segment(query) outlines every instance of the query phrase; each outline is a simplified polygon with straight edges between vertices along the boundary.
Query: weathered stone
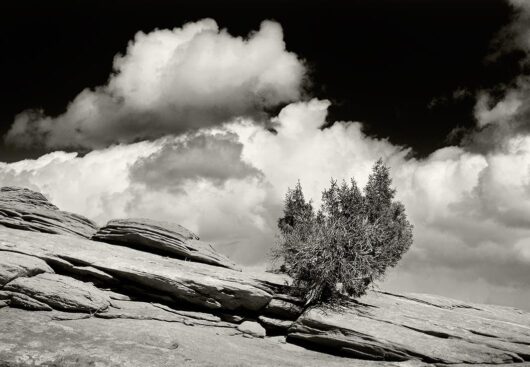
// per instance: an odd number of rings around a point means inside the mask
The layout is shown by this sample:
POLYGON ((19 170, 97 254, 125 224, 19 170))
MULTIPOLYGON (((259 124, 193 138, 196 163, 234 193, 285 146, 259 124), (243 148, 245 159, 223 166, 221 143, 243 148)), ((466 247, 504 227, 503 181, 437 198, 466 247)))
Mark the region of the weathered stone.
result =
POLYGON ((265 337, 266 333, 265 329, 258 323, 257 322, 249 321, 245 321, 239 325, 238 324, 237 329, 245 334, 251 335, 252 336, 261 338, 265 337))
POLYGON ((36 300, 46 304, 58 310, 77 312, 90 312, 103 311, 107 309, 110 303, 109 297, 103 292, 94 287, 92 284, 81 282, 72 278, 56 274, 43 273, 30 278, 17 278, 6 285, 4 289, 8 291, 24 294, 36 300))
POLYGON ((7 307, 0 309, 0 365, 14 367, 89 367, 173 367, 178 366, 189 367, 224 366, 253 367, 257 366, 314 367, 420 367, 420 364, 402 364, 357 360, 350 360, 309 350, 290 344, 286 344, 276 338, 247 338, 236 334, 236 328, 190 326, 185 323, 135 319, 104 319, 86 314, 47 312, 32 312, 7 307))
POLYGON ((117 319, 156 320, 170 322, 180 322, 189 325, 217 326, 226 327, 228 324, 221 322, 220 317, 206 313, 187 311, 175 310, 161 304, 141 302, 131 301, 113 301, 111 306, 107 312, 95 315, 98 317, 108 319, 117 319))
POLYGON ((0 308, 1 308, 9 306, 10 302, 9 300, 0 300, 0 308))
POLYGON ((303 310, 300 306, 291 302, 281 299, 274 297, 269 303, 264 310, 264 314, 277 318, 287 320, 294 320, 298 318, 302 314, 303 310))
POLYGON ((117 246, 105 243, 58 235, 54 236, 33 232, 7 229, 0 231, 0 250, 11 251, 15 249, 19 252, 39 257, 50 263, 62 261, 80 266, 89 266, 102 271, 116 279, 136 286, 140 289, 146 289, 150 292, 158 292, 177 301, 183 301, 205 308, 214 309, 258 311, 267 305, 278 288, 282 287, 285 281, 284 277, 273 274, 256 275, 224 268, 170 258, 133 249, 123 246, 117 246))
POLYGON ((62 211, 52 204, 40 193, 23 188, 13 187, 2 187, 0 190, 0 225, 24 230, 58 234, 68 234, 82 237, 89 238, 96 232, 97 226, 91 221, 79 215, 62 211))
POLYGON ((242 323, 245 319, 243 316, 232 314, 228 314, 224 313, 220 315, 222 320, 228 322, 236 324, 238 324, 242 323))
POLYGON ((96 233, 92 238, 94 240, 119 244, 158 253, 183 259, 188 259, 192 261, 230 268, 236 268, 235 264, 226 257, 220 254, 208 243, 199 240, 199 237, 180 225, 167 222, 157 221, 145 219, 123 219, 121 220, 113 220, 109 222, 96 233))
POLYGON ((18 253, 5 251, 0 251, 0 287, 4 286, 8 282, 19 277, 29 277, 45 272, 54 273, 53 269, 44 261, 36 257, 18 253))
POLYGON ((270 330, 274 332, 283 332, 287 331, 289 327, 293 324, 293 321, 287 320, 282 320, 263 316, 259 316, 258 319, 261 324, 266 328, 264 329, 270 330))
POLYGON ((10 306, 34 311, 50 311, 53 309, 48 305, 24 294, 18 293, 12 293, 10 301, 10 306))
POLYGON ((504 308, 491 306, 487 312, 473 306, 467 307, 460 305, 452 307, 448 299, 441 297, 437 300, 431 295, 427 301, 417 294, 411 297, 371 292, 357 302, 339 312, 329 310, 313 309, 306 312, 290 327, 287 339, 332 350, 338 353, 360 358, 383 360, 400 360, 419 359, 425 362, 446 363, 473 363, 494 364, 520 362, 524 360, 530 360, 530 318, 523 320, 502 321, 492 315, 496 313, 504 314, 504 308))

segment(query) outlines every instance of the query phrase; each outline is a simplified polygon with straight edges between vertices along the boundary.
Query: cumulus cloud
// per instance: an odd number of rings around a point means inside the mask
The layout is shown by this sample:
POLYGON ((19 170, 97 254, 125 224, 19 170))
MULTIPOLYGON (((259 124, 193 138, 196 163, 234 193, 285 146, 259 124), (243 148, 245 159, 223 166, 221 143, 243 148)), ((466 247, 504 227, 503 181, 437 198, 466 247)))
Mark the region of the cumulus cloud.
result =
POLYGON ((422 159, 409 158, 409 150, 365 135, 357 122, 337 122, 325 129, 319 128, 325 123, 329 101, 313 100, 287 105, 272 122, 275 129, 266 129, 245 118, 218 127, 201 129, 199 132, 94 151, 81 158, 74 153, 55 152, 33 160, 0 165, 0 185, 17 184, 32 187, 43 192, 62 208, 87 215, 101 223, 114 217, 143 216, 178 222, 199 233, 237 261, 247 264, 263 264, 274 241, 277 219, 281 213, 283 195, 299 178, 306 194, 318 204, 322 188, 329 185, 329 178, 348 179, 353 176, 364 186, 374 161, 381 157, 389 164, 399 198, 405 205, 411 221, 415 226, 415 243, 398 268, 391 272, 385 286, 412 291, 435 292, 467 299, 525 306, 530 299, 527 277, 530 264, 530 221, 530 137, 513 137, 505 150, 482 153, 470 152, 460 147, 445 147, 422 159))
POLYGON ((117 142, 128 143, 144 139, 154 139, 170 133, 181 133, 186 131, 220 124, 239 116, 252 116, 254 121, 263 119, 268 108, 299 99, 302 93, 305 76, 305 65, 296 55, 286 50, 281 25, 271 21, 264 21, 258 31, 252 33, 246 38, 232 36, 225 29, 220 29, 213 19, 206 19, 171 30, 156 30, 147 34, 139 32, 129 44, 126 53, 115 57, 113 67, 114 71, 106 85, 93 89, 85 89, 70 103, 65 113, 57 117, 46 116, 40 111, 26 111, 18 115, 6 136, 6 142, 22 146, 40 145, 49 148, 101 148, 117 142))

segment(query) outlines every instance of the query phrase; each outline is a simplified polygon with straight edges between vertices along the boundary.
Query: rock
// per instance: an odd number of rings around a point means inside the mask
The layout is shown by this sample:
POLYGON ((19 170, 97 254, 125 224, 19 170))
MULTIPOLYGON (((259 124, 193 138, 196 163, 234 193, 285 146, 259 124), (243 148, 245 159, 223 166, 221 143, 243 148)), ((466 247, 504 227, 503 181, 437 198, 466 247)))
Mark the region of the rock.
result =
POLYGON ((108 319, 118 319, 155 320, 169 322, 177 322, 184 323, 188 325, 219 326, 225 327, 228 325, 223 323, 219 317, 207 313, 203 313, 186 311, 174 310, 166 306, 154 303, 139 302, 133 301, 112 301, 112 307, 107 312, 95 315, 98 317, 108 319))
POLYGON ((15 307, 35 311, 51 311, 52 309, 51 307, 44 303, 36 300, 24 294, 18 293, 13 293, 11 297, 10 304, 11 307, 15 307))
POLYGON ((305 312, 288 330, 288 340, 334 351, 335 353, 357 358, 363 358, 379 360, 406 360, 417 359, 431 363, 470 363, 493 364, 521 362, 530 359, 530 318, 526 312, 526 319, 513 317, 511 321, 499 319, 498 314, 507 315, 503 307, 493 306, 487 311, 471 306, 463 308, 461 302, 452 304, 448 299, 431 296, 427 300, 418 295, 410 296, 371 292, 350 307, 337 311, 314 309, 305 312))
POLYGON ((39 257, 49 263, 62 263, 67 272, 68 264, 79 266, 89 266, 104 272, 123 283, 131 284, 148 292, 158 292, 177 301, 215 310, 238 310, 258 311, 267 305, 276 291, 284 286, 285 278, 274 274, 267 274, 260 276, 218 267, 171 258, 136 250, 123 246, 117 246, 106 243, 59 235, 51 236, 46 234, 6 228, 0 232, 0 251, 14 251, 39 257))
POLYGON ((94 240, 119 244, 183 259, 219 266, 230 268, 236 268, 235 264, 226 257, 220 254, 209 244, 203 241, 199 241, 199 237, 180 225, 171 223, 144 219, 124 219, 122 220, 113 220, 109 222, 96 233, 92 238, 94 240))
POLYGON ((227 322, 235 324, 239 324, 243 322, 245 320, 243 316, 232 314, 223 313, 220 315, 222 320, 227 322))
POLYGON ((0 288, 12 280, 19 277, 30 277, 45 272, 54 273, 53 269, 44 261, 36 257, 13 252, 4 251, 0 253, 0 288))
POLYGON ((5 300, 0 300, 0 308, 1 308, 9 306, 10 302, 11 301, 5 300))
POLYGON ((30 278, 18 278, 5 285, 4 290, 23 294, 48 305, 57 310, 76 312, 90 312, 103 311, 107 309, 110 303, 110 299, 104 292, 99 290, 89 283, 84 283, 69 277, 56 274, 43 273, 30 278))
POLYGON ((98 317, 91 317, 87 314, 48 312, 31 312, 5 307, 0 310, 0 365, 14 367, 89 367, 172 367, 176 366, 191 367, 224 366, 253 367, 257 366, 316 367, 404 367, 406 366, 391 363, 357 360, 350 360, 309 350, 289 344, 283 344, 270 338, 246 338, 235 334, 235 328, 200 326, 189 326, 180 322, 120 318, 116 319, 105 319, 98 317), (66 316, 65 322, 60 320, 66 316))
POLYGON ((52 204, 40 193, 23 188, 13 187, 2 187, 0 190, 0 224, 8 227, 26 230, 57 234, 67 234, 74 235, 86 238, 90 238, 97 230, 97 226, 91 221, 79 215, 61 211, 56 206, 52 204))
POLYGON ((281 299, 274 297, 269 303, 264 310, 264 314, 272 316, 276 318, 287 320, 296 320, 303 312, 303 308, 294 303, 281 299))
POLYGON ((269 330, 273 332, 286 332, 293 323, 293 321, 276 319, 268 317, 263 316, 259 316, 258 319, 261 324, 265 327, 265 329, 269 330))
POLYGON ((246 334, 256 337, 260 338, 264 338, 266 334, 265 330, 259 323, 251 321, 244 321, 244 322, 239 325, 238 325, 237 329, 243 333, 246 334))

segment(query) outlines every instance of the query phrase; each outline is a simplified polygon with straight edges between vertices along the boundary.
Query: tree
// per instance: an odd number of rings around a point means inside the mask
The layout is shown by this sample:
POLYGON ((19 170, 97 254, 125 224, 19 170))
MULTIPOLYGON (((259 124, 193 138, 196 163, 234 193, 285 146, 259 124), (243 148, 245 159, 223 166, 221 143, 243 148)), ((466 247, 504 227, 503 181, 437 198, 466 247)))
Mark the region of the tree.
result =
POLYGON ((329 188, 322 192, 322 204, 316 215, 311 203, 305 201, 301 185, 299 181, 294 190, 288 190, 285 201, 284 216, 277 222, 280 230, 278 245, 273 253, 274 259, 283 261, 281 269, 293 278, 293 293, 304 298, 307 305, 322 303, 334 305, 341 302, 347 297, 358 297, 364 294, 368 288, 374 281, 382 278, 387 268, 395 266, 412 242, 412 226, 407 219, 404 206, 394 199, 396 191, 391 186, 391 179, 389 170, 380 159, 374 166, 363 195, 353 178, 349 184, 344 182, 339 186, 333 178, 329 188))

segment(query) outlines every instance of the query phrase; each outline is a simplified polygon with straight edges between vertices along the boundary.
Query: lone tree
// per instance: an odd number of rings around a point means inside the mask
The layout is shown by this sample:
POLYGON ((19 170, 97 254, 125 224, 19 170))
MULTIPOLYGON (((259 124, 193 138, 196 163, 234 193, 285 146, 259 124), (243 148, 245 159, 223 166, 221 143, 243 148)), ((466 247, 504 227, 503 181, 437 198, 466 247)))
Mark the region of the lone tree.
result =
POLYGON ((279 234, 279 241, 273 253, 273 259, 281 261, 281 270, 293 278, 293 292, 305 299, 306 305, 323 304, 337 305, 348 296, 358 297, 364 294, 372 282, 382 278, 387 268, 395 266, 412 243, 412 226, 407 219, 404 206, 398 201, 394 201, 395 191, 391 186, 389 170, 380 158, 374 165, 363 194, 353 178, 348 185, 345 181, 340 185, 332 178, 330 187, 322 192, 322 207, 315 213, 311 202, 305 200, 299 181, 294 189, 288 190, 285 200, 283 217, 278 220, 279 234))

